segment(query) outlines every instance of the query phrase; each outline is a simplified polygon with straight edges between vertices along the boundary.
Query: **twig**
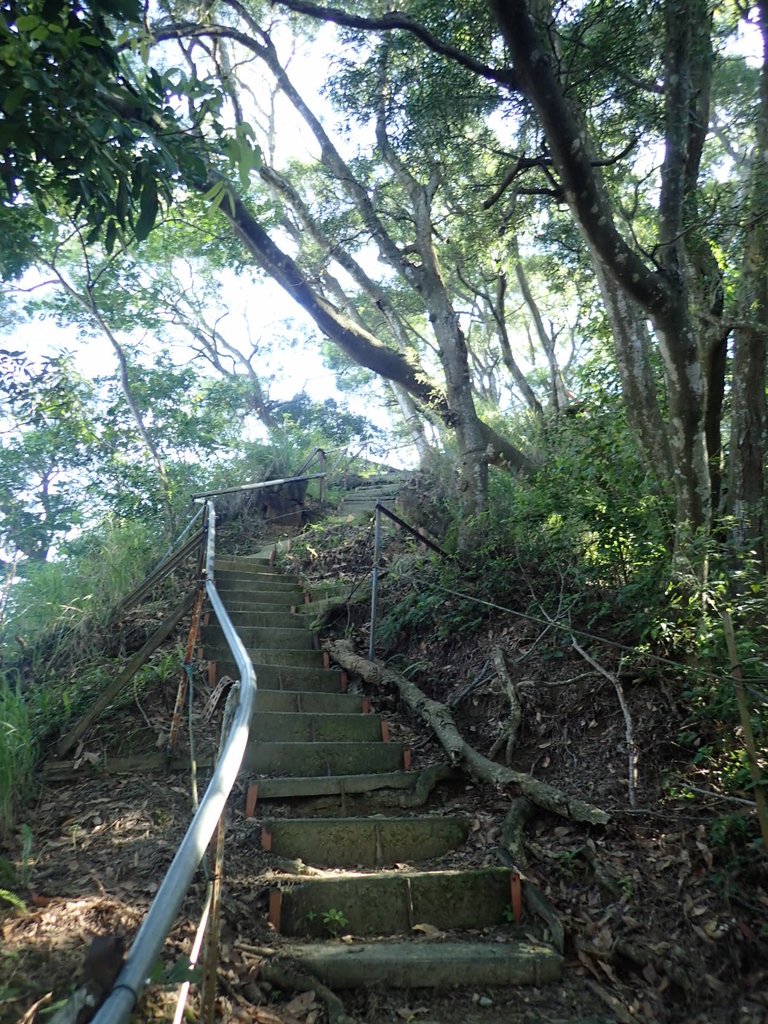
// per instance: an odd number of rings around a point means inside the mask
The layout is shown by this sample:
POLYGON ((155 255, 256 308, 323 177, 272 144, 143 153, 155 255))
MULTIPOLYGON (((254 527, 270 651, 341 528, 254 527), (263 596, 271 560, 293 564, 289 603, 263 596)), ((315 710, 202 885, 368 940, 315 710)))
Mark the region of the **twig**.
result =
POLYGON ((757 808, 757 802, 725 794, 720 794, 716 792, 696 787, 686 784, 685 788, 690 792, 724 801, 736 803, 747 806, 751 808, 757 808))
POLYGON ((636 794, 637 768, 638 755, 634 740, 632 717, 624 695, 623 688, 618 676, 614 676, 589 655, 578 643, 572 634, 571 639, 573 648, 597 671, 613 684, 625 720, 625 732, 628 754, 628 793, 629 803, 632 808, 637 807, 636 794))
MULTIPOLYGON (((534 686, 544 688, 557 688, 573 684, 582 680, 595 677, 598 673, 593 672, 584 672, 568 679, 545 682, 537 682, 533 683, 534 686)), ((522 681, 519 685, 523 685, 522 681)), ((526 680, 526 684, 529 682, 526 680)))
POLYGON ((629 1013, 618 998, 604 988, 603 986, 589 978, 585 978, 584 983, 601 999, 609 1006, 620 1024, 634 1024, 636 1018, 629 1013))
POLYGON ((447 701, 447 706, 454 709, 476 688, 492 678, 493 674, 489 669, 487 659, 483 664, 480 670, 472 681, 466 685, 447 701))

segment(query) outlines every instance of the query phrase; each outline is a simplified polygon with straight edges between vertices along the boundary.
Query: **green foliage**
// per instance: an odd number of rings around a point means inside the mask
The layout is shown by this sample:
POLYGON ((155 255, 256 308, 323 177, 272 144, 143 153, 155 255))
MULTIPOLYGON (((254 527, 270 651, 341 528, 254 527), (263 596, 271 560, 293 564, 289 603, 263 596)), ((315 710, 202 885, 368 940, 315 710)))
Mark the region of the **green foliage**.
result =
POLYGON ((26 905, 24 901, 14 893, 8 889, 0 888, 0 901, 10 904, 13 908, 22 912, 26 912, 26 905))
POLYGON ((7 637, 21 637, 25 645, 33 647, 43 634, 56 635, 58 645, 67 640, 85 639, 92 626, 105 624, 119 600, 141 580, 159 553, 156 534, 152 527, 139 521, 123 521, 107 518, 100 526, 63 545, 60 559, 52 562, 26 563, 24 576, 11 587, 6 628, 7 637))
POLYGON ((321 917, 324 926, 329 933, 335 937, 343 930, 348 927, 349 921, 341 910, 337 908, 330 908, 322 912, 321 917))
POLYGON ((13 684, 11 674, 3 671, 0 675, 0 836, 8 835, 14 825, 17 811, 31 794, 33 768, 35 763, 37 750, 33 732, 30 711, 22 696, 18 680, 13 684))

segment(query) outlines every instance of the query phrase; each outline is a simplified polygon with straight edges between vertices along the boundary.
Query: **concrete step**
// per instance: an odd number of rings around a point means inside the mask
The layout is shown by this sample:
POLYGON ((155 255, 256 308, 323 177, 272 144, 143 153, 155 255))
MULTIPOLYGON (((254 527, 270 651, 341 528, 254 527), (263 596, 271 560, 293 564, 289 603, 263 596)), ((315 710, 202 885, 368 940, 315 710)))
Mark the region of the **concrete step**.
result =
POLYGON ((255 774, 301 776, 338 775, 396 771, 405 768, 405 749, 403 743, 361 742, 268 742, 250 740, 243 761, 242 771, 255 774))
MULTIPOLYGON (((291 650, 314 650, 316 646, 316 635, 302 627, 288 628, 263 627, 237 624, 237 633, 247 648, 264 648, 272 650, 284 647, 291 650)), ((201 629, 201 640, 206 647, 210 644, 219 647, 224 644, 224 635, 219 624, 215 622, 201 629)))
POLYGON ((298 582, 298 576, 287 576, 283 573, 278 572, 270 562, 266 559, 258 561, 252 557, 222 558, 215 559, 214 566, 214 572, 217 576, 220 572, 238 575, 274 576, 293 582, 298 582))
POLYGON ((257 574, 222 572, 216 574, 214 578, 218 590, 229 592, 233 590, 243 590, 252 594, 297 592, 303 594, 303 590, 297 579, 287 579, 277 574, 257 574))
POLYGON ((285 609, 301 606, 305 600, 304 591, 296 588, 269 591, 263 590, 255 592, 247 588, 224 586, 217 586, 218 592, 226 608, 234 607, 249 608, 253 607, 263 611, 285 609))
POLYGON ((253 740, 277 742, 313 742, 317 741, 348 742, 380 742, 386 734, 386 726, 379 715, 286 712, 260 712, 253 716, 250 735, 253 740))
MULTIPOLYGON (((328 670, 319 665, 291 665, 279 662, 271 664, 254 662, 258 687, 273 690, 281 690, 286 692, 311 690, 317 693, 340 694, 345 688, 346 674, 337 670, 328 670)), ((238 669, 228 650, 219 652, 220 658, 216 658, 216 651, 209 652, 207 656, 216 662, 216 678, 221 679, 225 674, 238 679, 238 669)))
MULTIPOLYGON (((286 648, 274 649, 248 648, 248 653, 254 666, 267 665, 323 669, 325 664, 322 652, 304 648, 300 649, 290 649, 286 648)), ((235 675, 238 671, 228 647, 211 644, 205 644, 205 659, 217 662, 218 677, 224 674, 235 675)))
POLYGON ((447 990, 459 986, 482 989, 490 986, 541 985, 558 981, 562 971, 562 958, 553 950, 528 938, 512 939, 505 942, 475 942, 402 940, 398 942, 352 943, 329 941, 306 944, 286 943, 280 949, 292 961, 296 961, 311 975, 333 989, 365 988, 379 986, 402 988, 443 988, 447 990))
POLYGON ((245 626, 275 629, 299 629, 308 630, 313 618, 311 609, 308 613, 303 610, 305 606, 301 605, 302 612, 294 613, 288 609, 266 611, 262 609, 257 610, 242 608, 232 608, 227 605, 227 611, 236 629, 245 626))
MULTIPOLYGON (((259 685, 255 700, 255 712, 262 714, 277 714, 300 713, 353 716, 358 715, 367 717, 371 706, 362 696, 353 694, 296 690, 266 689, 259 685)), ((263 666, 259 672, 260 678, 264 670, 263 666)))
POLYGON ((377 867, 402 861, 423 860, 441 856, 463 844, 468 834, 468 824, 464 818, 435 816, 414 817, 318 818, 266 819, 262 825, 262 848, 283 857, 298 858, 308 864, 320 867, 349 867, 360 866, 377 867))
POLYGON ((220 595, 230 616, 236 612, 289 616, 293 614, 295 608, 297 614, 311 617, 312 609, 306 609, 304 595, 297 600, 292 596, 287 597, 281 594, 256 596, 253 600, 248 595, 232 596, 227 591, 220 595))
POLYGON ((416 924, 428 924, 443 930, 494 927, 505 924, 505 910, 511 903, 512 872, 503 867, 463 871, 350 873, 325 875, 321 877, 291 876, 282 881, 281 890, 273 890, 271 905, 271 923, 284 935, 320 938, 329 934, 322 915, 332 907, 346 919, 345 932, 358 936, 410 934, 416 924))
POLYGON ((247 815, 252 816, 258 800, 276 799, 281 800, 302 797, 366 794, 383 790, 406 791, 413 790, 421 776, 421 771, 396 771, 349 775, 263 778, 250 782, 247 815))

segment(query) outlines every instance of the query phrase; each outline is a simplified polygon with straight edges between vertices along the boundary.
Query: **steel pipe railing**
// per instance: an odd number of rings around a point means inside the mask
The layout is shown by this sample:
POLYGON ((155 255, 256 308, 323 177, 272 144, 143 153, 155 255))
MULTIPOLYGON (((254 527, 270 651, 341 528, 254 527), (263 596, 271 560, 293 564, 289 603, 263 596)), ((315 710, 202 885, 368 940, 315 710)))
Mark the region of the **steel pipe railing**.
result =
POLYGON ((178 915, 179 909, 216 828, 240 769, 248 740, 255 701, 257 682, 254 667, 217 591, 214 576, 215 540, 215 510, 212 502, 207 502, 208 531, 206 551, 206 592, 240 672, 239 704, 231 727, 207 789, 141 927, 132 945, 130 953, 109 995, 93 1018, 93 1024, 123 1024, 128 1020, 148 980, 153 966, 178 915))
POLYGON ((197 501, 202 501, 207 498, 246 491, 273 487, 295 482, 300 482, 323 478, 327 475, 324 473, 317 473, 306 475, 258 482, 207 492, 192 495, 192 500, 197 501))

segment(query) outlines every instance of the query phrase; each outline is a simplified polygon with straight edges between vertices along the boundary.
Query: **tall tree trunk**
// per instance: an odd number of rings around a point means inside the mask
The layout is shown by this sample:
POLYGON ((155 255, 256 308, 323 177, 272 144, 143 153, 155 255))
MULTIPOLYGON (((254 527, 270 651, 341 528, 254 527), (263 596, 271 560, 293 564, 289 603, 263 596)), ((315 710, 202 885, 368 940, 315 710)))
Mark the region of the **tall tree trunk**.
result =
POLYGON ((764 488, 766 438, 766 349, 768 341, 768 0, 759 0, 757 5, 763 45, 763 59, 750 184, 749 223, 746 241, 742 286, 741 317, 734 339, 732 410, 729 475, 729 508, 735 523, 733 531, 734 543, 740 553, 754 552, 764 571, 766 567, 764 488))
POLYGON ((651 340, 645 314, 619 286, 603 267, 597 254, 593 250, 592 260, 601 294, 613 335, 616 359, 628 421, 643 459, 663 489, 671 489, 673 470, 670 448, 658 401, 657 386, 651 360, 651 340))
POLYGON ((505 306, 507 287, 506 273, 500 272, 497 277, 495 301, 491 301, 492 312, 497 325, 499 339, 504 363, 518 387, 528 407, 540 419, 543 415, 543 408, 521 369, 514 356, 509 338, 506 319, 505 306))
POLYGON ((428 462, 432 449, 427 439, 424 428, 424 422, 416 404, 406 390, 397 384, 390 382, 390 387, 397 403, 413 444, 417 451, 420 463, 423 466, 428 462))
MULTIPOLYGON (((537 20, 531 0, 489 0, 489 4, 514 58, 514 69, 523 92, 534 106, 546 137, 550 156, 574 220, 606 275, 627 297, 641 306, 653 320, 664 362, 668 391, 671 426, 669 435, 679 539, 710 525, 711 499, 704 425, 706 382, 701 366, 687 281, 688 267, 685 249, 686 201, 696 183, 701 149, 701 122, 707 113, 699 108, 699 95, 709 96, 705 89, 707 53, 700 50, 711 19, 706 0, 666 0, 665 109, 665 154, 661 178, 659 229, 661 271, 653 270, 620 232, 583 114, 558 78, 559 64, 544 23, 537 20)), ((625 360, 630 366, 637 358, 627 351, 625 360)))
POLYGON ((515 266, 516 275, 521 294, 533 320, 537 336, 545 354, 550 372, 550 383, 551 405, 556 412, 564 410, 569 403, 561 371, 556 358, 554 341, 545 327, 540 310, 531 290, 525 270, 522 264, 518 259, 515 266))

